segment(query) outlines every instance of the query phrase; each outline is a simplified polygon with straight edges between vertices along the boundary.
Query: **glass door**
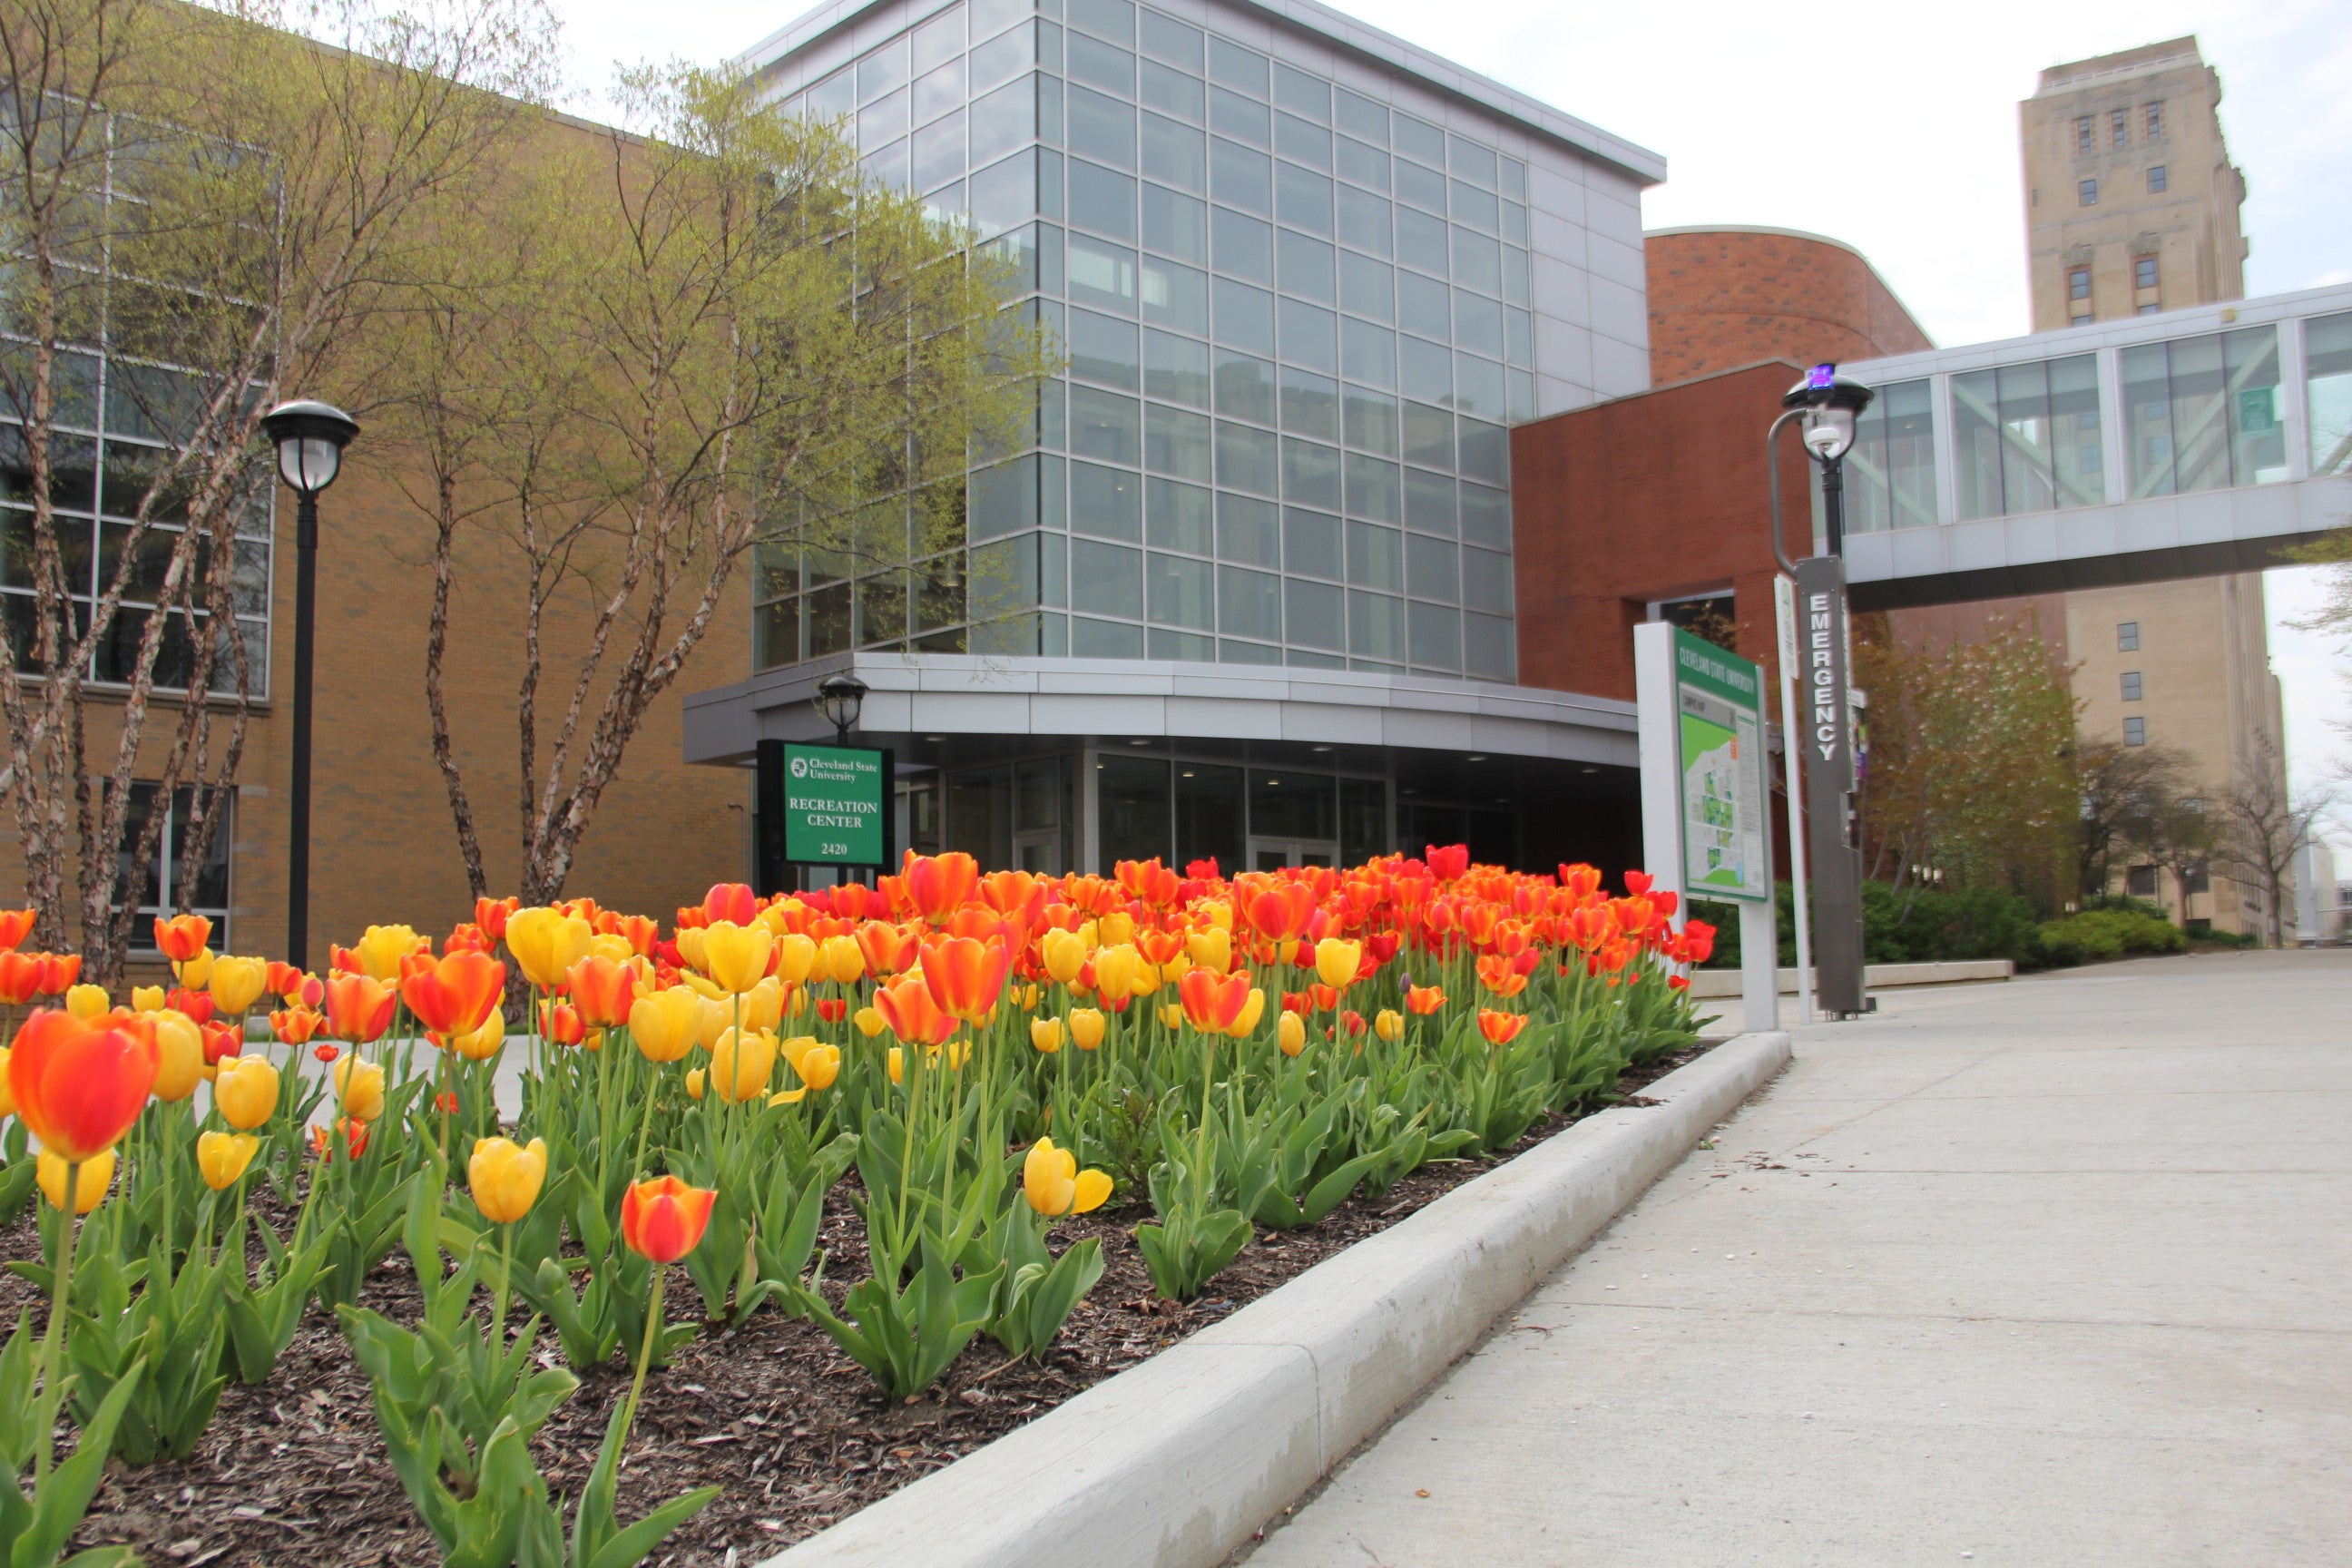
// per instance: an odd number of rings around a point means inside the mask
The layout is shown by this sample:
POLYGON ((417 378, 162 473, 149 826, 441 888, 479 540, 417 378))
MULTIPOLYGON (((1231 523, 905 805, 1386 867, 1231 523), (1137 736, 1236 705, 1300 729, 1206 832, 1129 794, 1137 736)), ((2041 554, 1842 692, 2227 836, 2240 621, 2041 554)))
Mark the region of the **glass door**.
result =
POLYGON ((1305 866, 1330 867, 1338 864, 1338 845, 1328 840, 1286 839, 1255 837, 1250 839, 1250 865, 1253 869, 1265 871, 1305 866))

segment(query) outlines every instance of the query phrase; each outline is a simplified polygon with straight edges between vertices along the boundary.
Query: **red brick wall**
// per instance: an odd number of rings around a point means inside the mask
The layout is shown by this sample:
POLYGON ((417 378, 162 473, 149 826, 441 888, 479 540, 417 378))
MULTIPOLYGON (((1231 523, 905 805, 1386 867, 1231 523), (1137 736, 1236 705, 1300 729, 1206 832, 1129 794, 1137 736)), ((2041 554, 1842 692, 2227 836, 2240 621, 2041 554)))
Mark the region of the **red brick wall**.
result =
MULTIPOLYGON (((1774 665, 1773 563, 1764 441, 1783 394, 1802 372, 1796 363, 1772 363, 1658 389, 1524 425, 1512 431, 1520 681, 1528 684, 1631 700, 1634 694, 1631 626, 1646 618, 1649 602, 1727 587, 1735 593, 1739 652, 1769 668, 1774 665)), ((1792 432, 1784 432, 1780 478, 1785 521, 1793 546, 1803 551, 1811 528, 1805 458, 1792 432)))
POLYGON ((1794 234, 1738 230, 1657 233, 1644 237, 1653 384, 1660 386, 1772 358, 1798 364, 1853 361, 1933 347, 1925 332, 1862 256, 1834 242, 1794 234))

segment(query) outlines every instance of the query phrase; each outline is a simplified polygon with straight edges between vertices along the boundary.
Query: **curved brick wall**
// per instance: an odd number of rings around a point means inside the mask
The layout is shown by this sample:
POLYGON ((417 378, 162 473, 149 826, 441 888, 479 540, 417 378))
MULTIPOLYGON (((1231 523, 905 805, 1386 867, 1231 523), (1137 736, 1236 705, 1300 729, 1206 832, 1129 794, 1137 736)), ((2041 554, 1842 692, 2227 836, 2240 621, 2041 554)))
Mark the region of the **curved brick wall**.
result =
POLYGON ((1773 358, 1805 363, 1855 361, 1932 347, 1928 338, 1862 255, 1834 241, 1788 232, 1728 228, 1661 231, 1644 236, 1653 385, 1661 386, 1773 358))

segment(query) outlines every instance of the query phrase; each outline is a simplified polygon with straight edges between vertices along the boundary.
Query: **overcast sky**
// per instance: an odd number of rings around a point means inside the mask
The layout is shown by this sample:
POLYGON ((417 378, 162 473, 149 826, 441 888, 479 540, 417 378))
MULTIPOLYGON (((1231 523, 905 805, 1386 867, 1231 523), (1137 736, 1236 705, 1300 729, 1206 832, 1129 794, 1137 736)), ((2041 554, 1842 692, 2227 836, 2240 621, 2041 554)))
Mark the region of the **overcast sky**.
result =
MULTIPOLYGON (((2248 181, 2249 294, 2274 293, 2352 279, 2352 38, 2342 0, 1978 0, 1968 5, 1538 3, 1534 0, 1340 0, 1341 8, 1664 154, 1670 179, 1644 197, 1647 226, 1741 222, 1816 230, 1861 247, 1939 344, 2014 336, 2028 326, 2016 110, 2043 66, 2193 33, 2224 79, 2223 130, 2248 181)), ((711 63, 744 49, 809 7, 735 0, 556 0, 588 112, 613 62, 677 57, 711 63)), ((2315 778, 2352 747, 2329 723, 2352 721, 2344 650, 2274 624, 2272 658, 2287 690, 2291 760, 2299 777, 2315 778)), ((2274 622, 2309 610, 2318 595, 2312 571, 2271 574, 2274 622)))

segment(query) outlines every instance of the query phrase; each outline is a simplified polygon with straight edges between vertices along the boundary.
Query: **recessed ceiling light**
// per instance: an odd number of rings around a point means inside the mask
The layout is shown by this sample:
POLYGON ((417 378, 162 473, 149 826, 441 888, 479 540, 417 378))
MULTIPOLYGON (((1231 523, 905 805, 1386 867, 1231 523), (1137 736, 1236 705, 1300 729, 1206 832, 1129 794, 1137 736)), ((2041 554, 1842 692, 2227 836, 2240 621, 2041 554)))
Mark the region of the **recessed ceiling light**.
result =
POLYGON ((1185 778, 1191 778, 1196 775, 1191 769, 1183 772, 1181 776, 1185 778))
POLYGON ((945 740, 943 735, 929 735, 924 737, 927 742, 941 742, 945 740))
POLYGON ((1580 769, 1581 773, 1585 774, 1594 774, 1600 770, 1595 766, 1585 766, 1580 769))
POLYGON ((1151 743, 1149 739, 1140 738, 1130 740, 1129 744, 1134 747, 1146 747, 1151 743))
POLYGON ((1475 763, 1488 760, 1485 754, 1471 754, 1465 758, 1465 762, 1475 763))
POLYGON ((1318 753, 1329 752, 1333 748, 1327 744, 1319 744, 1313 747, 1313 751, 1318 753))

